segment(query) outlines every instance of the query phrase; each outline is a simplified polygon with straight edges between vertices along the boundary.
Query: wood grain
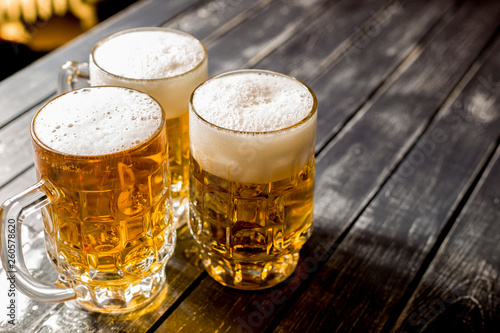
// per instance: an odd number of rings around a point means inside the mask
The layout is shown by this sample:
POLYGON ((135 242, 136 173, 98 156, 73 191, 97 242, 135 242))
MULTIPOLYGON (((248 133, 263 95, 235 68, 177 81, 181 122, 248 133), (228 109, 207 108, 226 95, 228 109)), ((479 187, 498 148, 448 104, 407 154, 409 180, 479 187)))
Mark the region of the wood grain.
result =
POLYGON ((284 43, 253 67, 273 70, 294 76, 310 85, 318 100, 320 120, 317 126, 316 150, 320 151, 340 129, 367 101, 377 88, 385 82, 408 55, 417 49, 422 39, 432 32, 432 28, 450 8, 455 1, 411 1, 401 2, 397 1, 381 7, 382 3, 377 7, 372 3, 355 4, 355 2, 341 3, 330 7, 300 33, 284 43), (369 11, 358 10, 361 6, 369 11))
MULTIPOLYGON (((340 134, 336 141, 317 159, 317 182, 315 218, 315 232, 302 251, 303 259, 295 275, 286 283, 270 290, 254 293, 244 293, 224 288, 207 277, 167 319, 157 332, 170 327, 176 330, 190 332, 200 331, 201 327, 224 332, 236 328, 248 331, 261 331, 271 326, 274 317, 279 320, 281 311, 286 311, 288 301, 293 304, 294 293, 302 287, 307 288, 310 277, 317 273, 325 259, 335 247, 335 240, 345 231, 356 216, 370 200, 391 173, 391 165, 395 166, 421 133, 430 120, 485 45, 497 25, 496 16, 484 23, 484 14, 491 9, 485 6, 472 9, 468 7, 462 8, 457 15, 424 49, 422 53, 400 77, 387 90, 384 95, 340 134), (430 82, 433 88, 433 99, 427 89, 417 90, 415 82, 430 82), (447 63, 445 54, 453 54, 462 60, 456 63, 447 63), (476 25, 480 20, 483 29, 470 29, 470 25, 476 25), (469 26, 463 24, 466 16, 470 17, 469 26), (461 43, 442 43, 449 40, 460 40, 461 43), (472 35, 464 36, 464 31, 470 31, 472 35)), ((307 323, 313 323, 316 315, 308 312, 307 323)), ((324 318, 334 320, 331 315, 324 318)))
POLYGON ((215 1, 206 1, 202 4, 188 11, 163 25, 166 27, 183 31, 188 33, 203 41, 207 45, 242 22, 256 13, 269 4, 273 0, 244 1, 246 0, 219 0, 215 1))
MULTIPOLYGON (((392 332, 441 332, 445 330, 456 332, 496 332, 500 326, 500 249, 498 245, 500 241, 500 177, 500 151, 498 147, 496 153, 471 196, 433 260, 395 326, 392 332)), ((467 98, 460 100, 455 105, 454 118, 449 119, 452 127, 460 126, 464 123, 475 123, 476 127, 464 135, 472 140, 488 135, 490 122, 495 125, 497 132, 500 121, 500 75, 500 39, 491 62, 486 64, 476 78, 476 85, 467 98)), ((467 151, 469 155, 478 154, 477 147, 462 145, 460 150, 467 151)), ((454 157, 454 165, 464 170, 467 166, 459 156, 454 157)), ((491 149, 498 142, 483 142, 482 150, 491 149)))
MULTIPOLYGON (((417 270, 422 264, 477 175, 500 135, 500 90, 496 96, 484 91, 483 80, 489 73, 500 71, 500 47, 496 47, 485 64, 450 107, 439 114, 378 194, 364 211, 310 286, 301 296, 277 327, 276 332, 303 331, 356 332, 378 332, 382 330, 393 312, 397 310, 406 290, 416 276, 417 270), (313 322, 310 316, 316 316, 313 322)), ((482 258, 487 262, 494 262, 498 255, 495 251, 486 251, 489 255, 482 258)), ((448 274, 451 269, 443 268, 443 273, 448 274)))
POLYGON ((255 13, 241 24, 233 28, 220 38, 214 41, 210 45, 211 49, 208 61, 210 75, 237 69, 246 68, 252 63, 252 59, 272 51, 284 41, 290 38, 299 30, 303 23, 313 15, 316 11, 322 9, 321 5, 327 3, 327 0, 294 1, 276 0, 255 13))
POLYGON ((422 51, 428 39, 433 37, 453 12, 454 1, 407 1, 387 12, 387 8, 381 12, 382 18, 372 20, 372 22, 383 22, 381 33, 368 35, 371 24, 360 27, 365 34, 356 36, 349 48, 342 52, 330 68, 325 69, 321 75, 312 81, 311 86, 317 96, 323 119, 317 126, 317 137, 316 146, 317 150, 322 149, 357 111, 373 102, 377 95, 386 89, 385 85, 396 79, 404 66, 422 51), (397 11, 391 15, 393 10, 397 11))

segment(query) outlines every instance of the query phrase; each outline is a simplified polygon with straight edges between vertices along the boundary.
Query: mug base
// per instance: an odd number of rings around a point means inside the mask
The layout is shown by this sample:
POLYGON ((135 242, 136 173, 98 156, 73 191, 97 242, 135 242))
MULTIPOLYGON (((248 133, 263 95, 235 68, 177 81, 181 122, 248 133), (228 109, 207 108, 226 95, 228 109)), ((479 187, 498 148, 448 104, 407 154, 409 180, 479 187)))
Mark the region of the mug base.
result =
POLYGON ((208 253, 202 250, 201 255, 204 267, 210 276, 222 285, 241 290, 257 290, 270 288, 286 280, 294 271, 297 265, 299 257, 299 251, 281 255, 270 261, 245 261, 233 259, 227 259, 213 253, 208 253))
POLYGON ((137 282, 127 286, 99 287, 90 288, 86 286, 81 285, 74 287, 77 292, 77 298, 71 302, 71 306, 78 307, 88 311, 112 314, 122 314, 138 310, 143 308, 153 301, 157 296, 166 286, 165 269, 163 268, 157 272, 144 278, 137 282))

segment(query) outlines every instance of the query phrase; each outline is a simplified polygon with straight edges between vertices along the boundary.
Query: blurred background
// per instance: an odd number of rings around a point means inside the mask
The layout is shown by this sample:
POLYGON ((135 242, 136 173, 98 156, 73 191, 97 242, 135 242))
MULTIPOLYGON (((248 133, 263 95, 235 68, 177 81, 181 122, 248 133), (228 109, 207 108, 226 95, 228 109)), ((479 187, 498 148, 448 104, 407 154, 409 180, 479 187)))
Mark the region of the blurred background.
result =
POLYGON ((0 0, 0 57, 3 63, 0 67, 0 81, 16 72, 40 57, 62 45, 95 25, 139 0, 0 0))

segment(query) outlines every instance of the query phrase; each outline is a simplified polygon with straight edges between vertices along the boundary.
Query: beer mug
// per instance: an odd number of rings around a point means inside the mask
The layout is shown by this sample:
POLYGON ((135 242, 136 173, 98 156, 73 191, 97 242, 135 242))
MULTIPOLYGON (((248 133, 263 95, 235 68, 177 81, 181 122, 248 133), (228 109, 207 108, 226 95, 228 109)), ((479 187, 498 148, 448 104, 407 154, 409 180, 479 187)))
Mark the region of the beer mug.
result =
POLYGON ((171 177, 172 205, 174 216, 174 223, 178 229, 187 222, 189 165, 188 106, 190 96, 195 87, 208 78, 207 52, 203 44, 191 35, 174 29, 147 27, 126 30, 118 32, 97 42, 90 53, 88 64, 70 61, 63 65, 59 75, 59 93, 68 91, 79 85, 110 85, 128 87, 147 93, 157 100, 166 112, 169 144, 169 158, 171 177))
POLYGON ((295 269, 299 256, 299 251, 310 235, 313 218, 313 195, 315 164, 314 153, 316 130, 316 115, 317 103, 313 91, 294 78, 274 72, 259 70, 238 70, 213 77, 198 87, 191 96, 189 121, 191 162, 190 171, 190 230, 199 247, 205 269, 214 279, 224 285, 240 289, 261 289, 270 287, 286 279, 295 269))
POLYGON ((147 94, 126 88, 106 86, 80 89, 58 96, 43 106, 32 119, 31 134, 38 183, 6 201, 0 209, 2 237, 1 255, 6 272, 13 278, 19 291, 38 301, 59 302, 74 300, 83 308, 93 311, 114 313, 127 312, 145 306, 165 285, 164 266, 175 247, 176 235, 171 212, 165 113, 159 104, 147 94), (42 208, 46 249, 49 258, 59 275, 56 286, 38 280, 27 271, 22 252, 21 227, 24 217, 35 212, 42 208))

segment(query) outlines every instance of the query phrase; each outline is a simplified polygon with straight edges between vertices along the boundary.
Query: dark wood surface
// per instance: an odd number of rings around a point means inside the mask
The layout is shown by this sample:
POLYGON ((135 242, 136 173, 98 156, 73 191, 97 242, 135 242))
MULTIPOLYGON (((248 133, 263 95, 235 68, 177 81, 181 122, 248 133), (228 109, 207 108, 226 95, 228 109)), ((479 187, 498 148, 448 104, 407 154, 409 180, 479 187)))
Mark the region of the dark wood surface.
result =
MULTIPOLYGON (((0 82, 0 202, 35 182, 29 131, 30 120, 38 108, 55 95, 57 70, 67 60, 86 60, 94 42, 120 29, 141 26, 165 26, 185 31, 202 40, 208 49, 210 75, 238 68, 263 68, 290 74, 306 82, 317 94, 319 105, 316 150, 316 184, 313 234, 302 250, 298 269, 287 281, 271 289, 255 292, 244 292, 221 286, 204 272, 188 228, 181 229, 175 253, 166 266, 168 288, 149 307, 137 313, 115 316, 89 313, 63 304, 44 304, 17 294, 17 326, 8 325, 4 309, 0 312, 0 332, 396 332, 500 332, 500 1, 408 0, 258 0, 142 0, 104 22, 72 42, 0 82)), ((40 216, 33 216, 25 223, 23 233, 25 257, 32 274, 48 282, 58 278, 46 257, 40 216)), ((0 309, 6 308, 7 284, 4 272, 0 281, 0 309)))

